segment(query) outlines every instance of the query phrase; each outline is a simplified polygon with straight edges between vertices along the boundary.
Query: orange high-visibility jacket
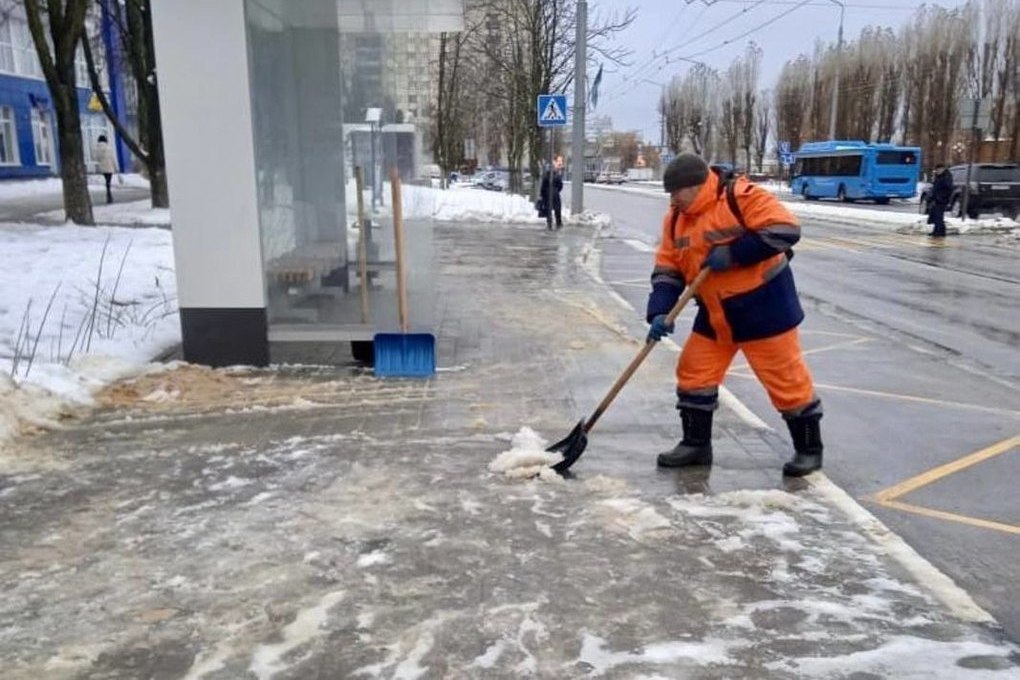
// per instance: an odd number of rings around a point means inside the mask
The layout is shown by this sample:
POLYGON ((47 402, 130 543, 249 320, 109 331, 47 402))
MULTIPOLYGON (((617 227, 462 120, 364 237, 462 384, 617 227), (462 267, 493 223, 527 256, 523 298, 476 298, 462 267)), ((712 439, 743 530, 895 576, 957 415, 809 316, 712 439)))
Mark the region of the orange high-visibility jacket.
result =
POLYGON ((723 180, 713 170, 686 212, 672 207, 664 219, 661 240, 656 254, 647 312, 649 323, 656 315, 669 313, 687 282, 695 279, 711 249, 719 247, 726 249, 732 265, 729 269, 709 274, 696 296, 699 309, 693 331, 724 342, 741 342, 774 336, 798 325, 804 317, 795 287, 788 256, 791 246, 799 240, 800 228, 795 218, 772 194, 741 177, 735 181, 734 194, 746 227, 730 209, 723 180))

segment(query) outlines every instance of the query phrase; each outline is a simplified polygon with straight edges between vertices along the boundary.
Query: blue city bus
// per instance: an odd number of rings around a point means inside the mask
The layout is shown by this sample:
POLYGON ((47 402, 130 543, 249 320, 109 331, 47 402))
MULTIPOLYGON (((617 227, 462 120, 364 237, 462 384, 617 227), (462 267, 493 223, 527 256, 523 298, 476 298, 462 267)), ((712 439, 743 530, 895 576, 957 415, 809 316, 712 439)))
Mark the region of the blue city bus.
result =
POLYGON ((842 201, 871 200, 884 204, 893 198, 910 198, 916 195, 920 170, 921 152, 920 147, 908 147, 889 144, 874 144, 857 141, 831 141, 804 144, 797 152, 791 183, 791 191, 809 200, 821 198, 834 198, 842 201))

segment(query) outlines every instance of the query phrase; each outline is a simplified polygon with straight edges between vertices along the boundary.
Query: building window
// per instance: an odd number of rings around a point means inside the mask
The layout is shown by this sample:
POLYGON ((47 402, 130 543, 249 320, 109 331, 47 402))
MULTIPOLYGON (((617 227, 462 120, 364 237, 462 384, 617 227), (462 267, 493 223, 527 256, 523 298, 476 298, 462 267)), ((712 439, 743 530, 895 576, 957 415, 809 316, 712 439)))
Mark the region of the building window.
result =
POLYGON ((8 166, 13 165, 20 165, 18 150, 18 144, 14 112, 11 107, 0 107, 0 165, 8 166))
POLYGON ((15 73, 14 48, 11 26, 12 20, 0 20, 0 72, 15 73))
MULTIPOLYGON (((14 56, 14 67, 13 72, 26 77, 43 78, 42 70, 28 24, 25 20, 19 20, 11 18, 8 22, 11 34, 14 56)), ((47 43, 51 42, 47 35, 47 43)))
POLYGON ((77 49, 75 59, 75 67, 76 83, 77 87, 91 89, 88 68, 83 49, 79 46, 77 49))
POLYGON ((32 127, 35 151, 36 165, 45 166, 49 166, 53 164, 53 152, 52 131, 49 112, 33 109, 31 115, 32 127))

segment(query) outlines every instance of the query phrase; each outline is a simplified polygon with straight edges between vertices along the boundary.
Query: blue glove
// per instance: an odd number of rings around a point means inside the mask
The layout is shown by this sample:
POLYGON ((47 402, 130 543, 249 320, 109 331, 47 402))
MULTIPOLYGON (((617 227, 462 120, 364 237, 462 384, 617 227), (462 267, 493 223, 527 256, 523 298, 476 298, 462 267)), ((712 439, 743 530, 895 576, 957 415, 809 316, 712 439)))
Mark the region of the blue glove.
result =
POLYGON ((715 272, 723 271, 730 268, 733 264, 732 254, 729 245, 721 245, 713 248, 702 264, 702 268, 708 268, 715 272))
POLYGON ((667 335, 673 332, 676 326, 672 323, 666 324, 667 315, 662 314, 654 317, 650 325, 649 331, 647 336, 646 341, 652 341, 657 342, 667 335))

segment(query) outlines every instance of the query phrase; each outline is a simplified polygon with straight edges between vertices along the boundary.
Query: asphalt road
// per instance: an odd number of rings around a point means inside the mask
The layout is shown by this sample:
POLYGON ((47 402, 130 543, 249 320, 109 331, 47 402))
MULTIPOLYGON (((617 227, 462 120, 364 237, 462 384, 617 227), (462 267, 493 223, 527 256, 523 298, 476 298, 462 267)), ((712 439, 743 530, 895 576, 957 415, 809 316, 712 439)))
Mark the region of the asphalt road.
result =
MULTIPOLYGON (((864 223, 854 227, 813 218, 803 220, 803 237, 792 265, 808 317, 802 328, 803 341, 825 410, 826 473, 997 617, 1013 640, 1020 640, 1020 496, 1014 491, 1020 464, 1020 248, 1001 246, 991 235, 951 238, 942 246, 920 235, 899 234, 864 223)), ((665 197, 586 186, 585 207, 612 215, 615 229, 603 241, 603 277, 643 315, 652 258, 666 204, 665 197)), ((726 383, 736 396, 773 427, 785 434, 785 427, 739 355, 726 383)), ((686 329, 675 338, 682 343, 686 329)))

